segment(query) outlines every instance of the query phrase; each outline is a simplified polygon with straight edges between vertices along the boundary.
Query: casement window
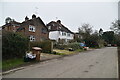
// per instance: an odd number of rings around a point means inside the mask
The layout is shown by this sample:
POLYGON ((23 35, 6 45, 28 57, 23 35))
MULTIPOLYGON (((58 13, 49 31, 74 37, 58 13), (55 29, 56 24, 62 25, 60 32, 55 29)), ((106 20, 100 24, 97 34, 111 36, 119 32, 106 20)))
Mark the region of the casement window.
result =
POLYGON ((51 24, 54 26, 55 26, 55 24, 51 24))
POLYGON ((68 34, 66 35, 70 37, 71 34, 70 33, 66 33, 68 34))
POLYGON ((49 31, 51 28, 51 26, 48 26, 49 31))
POLYGON ((35 41, 35 37, 32 35, 29 36, 30 41, 35 41))
POLYGON ((34 32, 35 32, 35 26, 29 25, 29 31, 34 32))
POLYGON ((66 32, 62 32, 62 36, 66 36, 66 32))
POLYGON ((60 30, 59 32, 58 32, 60 36, 61 34, 60 30))

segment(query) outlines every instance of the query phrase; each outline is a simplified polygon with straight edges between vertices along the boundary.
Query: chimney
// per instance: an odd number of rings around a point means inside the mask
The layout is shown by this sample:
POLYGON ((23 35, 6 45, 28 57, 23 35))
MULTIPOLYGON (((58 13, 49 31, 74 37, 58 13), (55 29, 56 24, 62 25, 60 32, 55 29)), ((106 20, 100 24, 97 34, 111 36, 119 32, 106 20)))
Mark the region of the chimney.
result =
POLYGON ((59 20, 57 20, 57 23, 61 24, 61 21, 59 20))
POLYGON ((26 15, 25 20, 25 21, 29 20, 29 19, 26 15))
POLYGON ((32 16, 32 19, 36 18, 36 15, 34 13, 32 16))

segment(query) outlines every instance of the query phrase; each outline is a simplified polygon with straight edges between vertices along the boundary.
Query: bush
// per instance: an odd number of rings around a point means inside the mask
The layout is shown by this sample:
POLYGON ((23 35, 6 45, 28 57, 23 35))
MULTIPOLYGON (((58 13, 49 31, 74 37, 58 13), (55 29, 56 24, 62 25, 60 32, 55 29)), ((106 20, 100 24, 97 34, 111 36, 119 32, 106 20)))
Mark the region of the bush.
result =
POLYGON ((30 50, 32 50, 32 47, 38 47, 42 48, 42 52, 47 53, 51 53, 52 51, 52 42, 50 41, 43 41, 41 42, 30 42, 30 50))
POLYGON ((2 41, 2 58, 5 59, 20 58, 24 56, 26 51, 27 49, 28 51, 28 45, 29 41, 28 38, 19 33, 8 32, 4 31, 6 32, 3 32, 2 41))
POLYGON ((118 47, 120 47, 120 40, 116 42, 118 47))
POLYGON ((61 49, 67 49, 72 48, 73 50, 82 49, 82 48, 79 43, 75 43, 77 42, 73 43, 70 43, 65 45, 64 43, 64 45, 62 44, 63 45, 58 44, 54 45, 54 48, 61 49))
POLYGON ((82 49, 82 48, 79 43, 70 43, 69 42, 68 47, 74 49, 72 50, 82 49))
POLYGON ((68 46, 69 45, 61 44, 54 44, 54 48, 64 50, 62 49, 66 49, 68 46))

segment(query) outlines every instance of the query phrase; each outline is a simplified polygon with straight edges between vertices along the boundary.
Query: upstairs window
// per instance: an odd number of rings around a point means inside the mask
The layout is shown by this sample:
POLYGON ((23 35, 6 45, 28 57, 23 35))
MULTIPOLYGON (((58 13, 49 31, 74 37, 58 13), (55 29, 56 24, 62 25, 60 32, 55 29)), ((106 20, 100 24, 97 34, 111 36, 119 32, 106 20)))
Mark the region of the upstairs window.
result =
POLYGON ((48 26, 49 31, 51 28, 51 26, 48 26))
POLYGON ((34 32, 35 32, 35 26, 29 25, 29 31, 34 32))
POLYGON ((70 37, 71 34, 70 33, 66 33, 68 34, 66 35, 70 37))
POLYGON ((32 35, 29 36, 30 41, 35 41, 35 37, 32 35))
POLYGON ((66 32, 62 32, 62 36, 66 36, 66 32))

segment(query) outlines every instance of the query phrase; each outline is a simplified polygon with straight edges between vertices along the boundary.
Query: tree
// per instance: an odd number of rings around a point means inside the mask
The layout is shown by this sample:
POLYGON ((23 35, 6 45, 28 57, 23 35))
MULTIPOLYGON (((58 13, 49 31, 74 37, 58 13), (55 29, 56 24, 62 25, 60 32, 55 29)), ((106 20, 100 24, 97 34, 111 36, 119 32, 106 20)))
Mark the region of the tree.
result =
POLYGON ((109 28, 112 30, 117 34, 120 34, 120 20, 116 20, 115 22, 112 22, 112 26, 109 28))
POLYGON ((101 27, 99 31, 99 36, 102 36, 103 32, 103 29, 101 27))
POLYGON ((19 33, 16 33, 4 31, 2 35, 2 58, 3 60, 7 59, 18 58, 22 58, 25 54, 25 53, 28 49, 29 45, 28 47, 29 41, 29 39, 23 35, 19 33))
POLYGON ((82 27, 78 28, 79 33, 81 34, 85 34, 90 35, 92 32, 93 31, 91 25, 89 24, 83 24, 82 27))
POLYGON ((112 31, 107 31, 103 33, 102 38, 109 44, 114 44, 115 43, 115 39, 114 32, 112 31))
POLYGON ((5 20, 5 22, 6 24, 11 22, 13 20, 9 17, 8 16, 5 20))
POLYGON ((119 34, 115 34, 115 43, 118 44, 116 45, 120 47, 120 35, 119 34))
POLYGON ((82 36, 83 40, 90 36, 92 33, 93 32, 92 27, 90 24, 83 24, 82 27, 79 27, 78 30, 80 36, 82 36))

